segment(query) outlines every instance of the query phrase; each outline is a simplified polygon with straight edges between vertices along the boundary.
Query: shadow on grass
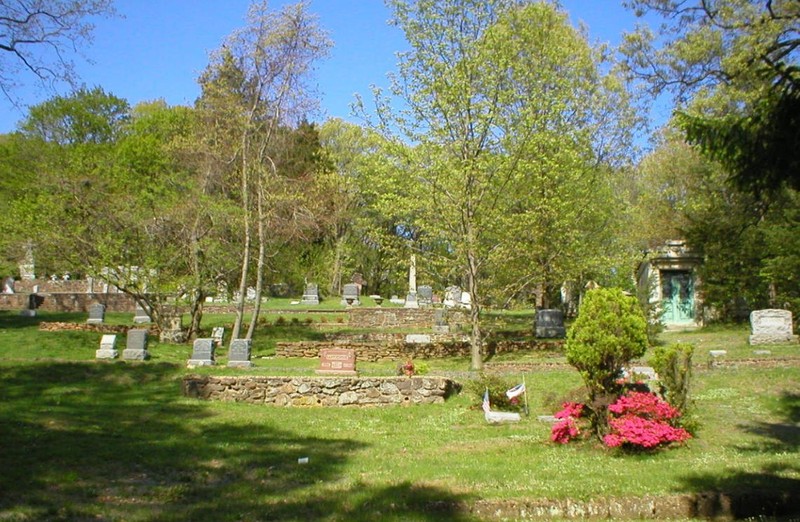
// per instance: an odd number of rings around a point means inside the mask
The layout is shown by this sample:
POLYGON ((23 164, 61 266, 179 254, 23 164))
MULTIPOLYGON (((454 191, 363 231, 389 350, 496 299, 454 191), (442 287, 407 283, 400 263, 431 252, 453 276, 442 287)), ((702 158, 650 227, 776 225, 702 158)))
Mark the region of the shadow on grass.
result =
POLYGON ((87 315, 86 313, 63 312, 64 313, 54 312, 41 312, 37 311, 37 315, 32 317, 21 316, 19 311, 0 311, 0 329, 9 329, 38 327, 41 322, 85 322, 87 315))
MULTIPOLYGON (((757 472, 734 471, 723 476, 698 473, 687 476, 684 480, 687 486, 695 492, 693 516, 742 519, 754 517, 787 517, 800 515, 800 479, 792 478, 800 474, 800 465, 795 462, 768 463, 757 472)), ((779 399, 778 410, 784 418, 781 422, 758 422, 738 426, 742 431, 759 437, 752 444, 739 446, 737 450, 744 452, 756 452, 764 454, 796 453, 800 445, 800 394, 784 392, 779 399)))
POLYGON ((207 403, 180 397, 180 372, 175 365, 152 363, 137 365, 122 364, 32 363, 0 368, 0 508, 0 519, 43 520, 178 520, 209 521, 278 519, 285 520, 373 520, 377 518, 404 520, 469 520, 459 510, 463 500, 441 489, 404 485, 382 488, 362 486, 336 486, 352 453, 365 447, 361 441, 292 432, 279 425, 281 413, 254 415, 253 406, 231 407, 222 414, 207 403), (310 463, 299 465, 298 458, 308 456, 310 463))

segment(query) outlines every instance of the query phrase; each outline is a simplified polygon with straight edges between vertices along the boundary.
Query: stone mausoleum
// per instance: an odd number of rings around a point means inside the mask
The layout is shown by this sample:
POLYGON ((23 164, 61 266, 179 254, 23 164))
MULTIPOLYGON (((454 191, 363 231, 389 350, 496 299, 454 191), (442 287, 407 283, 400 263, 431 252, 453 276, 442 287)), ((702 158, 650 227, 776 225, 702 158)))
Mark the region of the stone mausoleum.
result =
POLYGON ((637 283, 641 289, 650 285, 650 303, 658 303, 662 312, 661 319, 666 327, 682 327, 701 326, 703 321, 702 300, 700 292, 701 282, 697 270, 703 259, 688 247, 684 240, 670 240, 660 247, 647 253, 645 258, 640 264, 637 271, 637 283))

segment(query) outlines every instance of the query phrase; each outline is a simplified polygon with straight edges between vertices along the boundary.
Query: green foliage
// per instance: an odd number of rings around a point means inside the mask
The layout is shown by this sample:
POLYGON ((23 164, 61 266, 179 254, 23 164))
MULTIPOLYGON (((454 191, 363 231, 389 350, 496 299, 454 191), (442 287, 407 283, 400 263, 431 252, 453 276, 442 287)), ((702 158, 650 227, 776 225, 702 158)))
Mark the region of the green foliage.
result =
POLYGON ((519 384, 519 381, 507 376, 495 374, 489 374, 481 372, 477 378, 466 381, 464 385, 464 391, 475 401, 478 406, 482 404, 486 390, 488 389, 491 409, 499 411, 523 411, 524 407, 524 402, 521 397, 514 401, 510 400, 506 395, 506 391, 519 384))
POLYGON ((658 374, 661 381, 666 389, 666 399, 668 403, 679 410, 682 414, 686 414, 689 406, 689 396, 692 377, 692 358, 695 349, 694 345, 687 343, 676 343, 665 347, 657 347, 650 359, 650 363, 658 374))
POLYGON ((565 347, 567 361, 579 371, 589 391, 590 403, 619 391, 619 386, 616 382, 623 366, 632 360, 643 355, 648 345, 647 336, 647 321, 636 299, 626 295, 619 289, 610 289, 600 288, 587 292, 581 305, 578 316, 567 332, 565 347))

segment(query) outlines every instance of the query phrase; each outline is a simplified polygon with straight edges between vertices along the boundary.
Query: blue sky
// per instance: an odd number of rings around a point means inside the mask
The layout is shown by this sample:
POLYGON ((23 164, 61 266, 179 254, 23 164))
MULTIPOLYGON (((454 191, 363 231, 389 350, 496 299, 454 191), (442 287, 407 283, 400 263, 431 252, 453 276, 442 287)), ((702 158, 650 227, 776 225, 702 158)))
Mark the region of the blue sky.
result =
MULTIPOLYGON (((100 86, 107 92, 126 99, 133 105, 142 101, 164 99, 169 105, 192 104, 199 93, 196 79, 208 62, 208 54, 220 46, 227 35, 243 24, 250 0, 116 0, 115 5, 120 17, 97 20, 93 44, 83 52, 93 63, 77 60, 78 72, 86 87, 100 86)), ((405 47, 401 31, 387 25, 390 15, 382 0, 312 0, 311 7, 335 43, 331 56, 319 65, 317 78, 321 95, 321 118, 336 117, 351 120, 349 106, 357 92, 369 97, 370 85, 387 86, 386 74, 393 70, 396 62, 395 53, 405 47)), ((618 44, 623 32, 634 29, 636 20, 632 13, 623 8, 620 0, 563 0, 562 4, 574 24, 586 23, 590 40, 618 44)), ((11 132, 24 114, 4 98, 0 102, 0 132, 11 132)), ((27 88, 16 91, 24 104, 38 104, 53 95, 35 88, 29 78, 27 88)), ((290 0, 272 0, 269 7, 277 9, 290 0)), ((655 113, 657 120, 668 115, 655 113)))

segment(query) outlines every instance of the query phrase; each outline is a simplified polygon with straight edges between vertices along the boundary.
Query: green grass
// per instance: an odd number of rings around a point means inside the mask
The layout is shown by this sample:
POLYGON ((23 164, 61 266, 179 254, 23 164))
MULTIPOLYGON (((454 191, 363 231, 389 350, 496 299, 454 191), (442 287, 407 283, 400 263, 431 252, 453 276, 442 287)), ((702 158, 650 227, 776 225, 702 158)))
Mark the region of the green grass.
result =
MULTIPOLYGON (((282 408, 192 400, 180 396, 180 383, 191 348, 150 342, 151 360, 143 363, 94 361, 100 335, 83 332, 40 332, 37 322, 56 318, 48 314, 29 319, 0 311, 0 520, 240 521, 257 520, 478 520, 457 508, 458 502, 643 496, 760 489, 789 492, 800 490, 800 369, 798 365, 773 368, 751 367, 709 369, 698 363, 693 395, 700 426, 697 437, 684 446, 653 454, 619 455, 590 442, 559 447, 549 442, 549 427, 535 416, 552 413, 552 400, 580 386, 579 374, 570 369, 527 374, 532 416, 515 425, 486 425, 476 396, 464 393, 441 405, 386 408, 282 408), (297 464, 299 457, 309 457, 308 465, 297 464)), ((731 358, 751 358, 746 329, 724 329, 663 334, 668 343, 678 339, 697 343, 700 360, 710 349, 727 349, 731 358)), ((312 374, 318 361, 275 359, 266 350, 256 350, 255 370, 201 369, 211 373, 312 374)), ((270 337, 311 335, 314 330, 288 326, 263 328, 257 335, 270 337)), ((467 359, 426 360, 432 372, 467 370, 467 359)), ((358 363, 365 375, 393 374, 396 363, 358 363)), ((799 354, 798 346, 772 348, 774 358, 799 354)), ((519 353, 516 360, 534 360, 537 355, 519 353)))

